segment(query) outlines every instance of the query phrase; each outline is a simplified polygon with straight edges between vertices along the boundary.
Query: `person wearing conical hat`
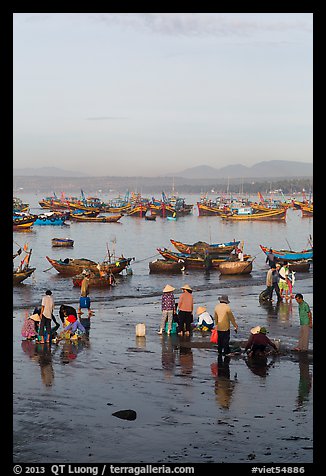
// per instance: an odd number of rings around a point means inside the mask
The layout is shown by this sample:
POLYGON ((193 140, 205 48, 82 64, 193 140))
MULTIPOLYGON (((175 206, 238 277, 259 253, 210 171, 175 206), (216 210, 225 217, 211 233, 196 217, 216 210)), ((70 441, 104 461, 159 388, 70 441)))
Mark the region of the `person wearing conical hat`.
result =
POLYGON ((178 335, 184 335, 189 336, 191 329, 191 324, 193 320, 193 303, 192 288, 188 284, 184 284, 181 288, 183 292, 180 297, 178 303, 178 310, 179 324, 178 335))
POLYGON ((160 335, 164 332, 166 321, 168 321, 168 327, 167 334, 170 335, 172 326, 173 315, 175 310, 175 298, 173 292, 175 288, 168 284, 164 287, 162 296, 161 303, 162 316, 160 328, 158 332, 160 335))
POLYGON ((208 312, 206 306, 198 306, 196 312, 198 319, 196 326, 198 328, 202 329, 206 327, 210 329, 214 326, 214 322, 212 317, 208 312))
POLYGON ((277 347, 274 342, 271 341, 267 336, 268 330, 264 327, 257 326, 252 328, 250 332, 250 336, 246 344, 245 348, 245 352, 247 352, 250 357, 260 356, 264 356, 266 352, 266 347, 272 347, 276 352, 278 351, 277 347))

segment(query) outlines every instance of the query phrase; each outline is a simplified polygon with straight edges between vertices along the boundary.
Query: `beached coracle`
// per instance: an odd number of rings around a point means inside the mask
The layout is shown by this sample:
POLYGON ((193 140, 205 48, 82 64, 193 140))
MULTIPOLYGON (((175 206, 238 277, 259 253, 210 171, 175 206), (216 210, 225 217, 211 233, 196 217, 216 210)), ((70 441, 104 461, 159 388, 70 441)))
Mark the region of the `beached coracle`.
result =
POLYGON ((249 260, 247 261, 232 261, 221 263, 219 264, 219 268, 218 268, 221 274, 226 275, 247 274, 251 273, 252 269, 252 261, 254 260, 249 260))
POLYGON ((184 263, 182 260, 178 261, 161 259, 158 259, 154 261, 149 263, 150 274, 151 273, 170 273, 174 274, 176 273, 180 274, 185 267, 184 263))
POLYGON ((73 247, 74 243, 74 240, 67 238, 54 238, 52 240, 51 239, 52 247, 73 247))

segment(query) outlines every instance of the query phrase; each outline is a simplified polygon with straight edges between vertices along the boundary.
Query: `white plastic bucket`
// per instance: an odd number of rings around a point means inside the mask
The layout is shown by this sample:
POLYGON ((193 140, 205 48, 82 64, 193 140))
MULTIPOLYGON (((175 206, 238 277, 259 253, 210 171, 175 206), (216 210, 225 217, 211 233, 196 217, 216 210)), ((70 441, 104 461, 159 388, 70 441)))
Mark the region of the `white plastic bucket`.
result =
POLYGON ((146 328, 145 323, 138 323, 136 326, 136 336, 139 337, 144 337, 146 334, 146 328))

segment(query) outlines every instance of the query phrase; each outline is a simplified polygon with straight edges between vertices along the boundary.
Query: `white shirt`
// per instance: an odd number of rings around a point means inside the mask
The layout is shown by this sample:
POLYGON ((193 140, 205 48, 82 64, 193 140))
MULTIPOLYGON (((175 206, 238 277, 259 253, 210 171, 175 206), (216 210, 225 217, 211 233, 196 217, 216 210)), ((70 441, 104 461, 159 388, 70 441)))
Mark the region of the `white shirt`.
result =
POLYGON ((203 321, 203 320, 209 325, 214 323, 214 322, 210 314, 206 311, 205 311, 199 315, 198 318, 198 325, 202 325, 203 321))
POLYGON ((54 308, 54 301, 52 295, 46 295, 42 298, 42 302, 41 305, 44 306, 43 315, 45 317, 51 319, 54 308))

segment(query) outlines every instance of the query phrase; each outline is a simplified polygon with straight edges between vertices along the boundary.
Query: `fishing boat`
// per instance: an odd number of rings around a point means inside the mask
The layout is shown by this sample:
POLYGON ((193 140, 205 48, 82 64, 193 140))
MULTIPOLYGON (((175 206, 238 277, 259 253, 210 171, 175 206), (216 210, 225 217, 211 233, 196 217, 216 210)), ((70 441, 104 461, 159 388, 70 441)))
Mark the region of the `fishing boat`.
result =
MULTIPOLYGON (((108 287, 112 285, 114 281, 114 279, 109 274, 105 273, 106 274, 101 274, 98 272, 91 272, 90 276, 89 277, 89 285, 92 287, 108 287)), ((72 277, 73 285, 75 287, 81 287, 83 279, 84 279, 85 275, 82 273, 72 277)))
POLYGON ((27 203, 23 203, 21 199, 17 197, 13 197, 13 212, 27 212, 29 208, 29 204, 27 203))
POLYGON ((229 206, 225 204, 219 204, 216 202, 209 200, 203 200, 197 203, 198 215, 201 216, 220 216, 229 212, 230 210, 229 206))
POLYGON ((17 285, 17 284, 21 283, 33 274, 36 269, 37 268, 28 267, 30 268, 20 271, 13 271, 13 285, 17 285))
POLYGON ((54 238, 51 240, 52 246, 53 247, 73 247, 74 245, 74 240, 67 238, 54 238))
POLYGON ((144 218, 147 212, 148 208, 148 206, 141 204, 133 207, 128 211, 127 211, 126 215, 129 216, 136 217, 140 217, 144 218))
POLYGON ((146 213, 145 217, 145 220, 151 221, 155 221, 156 219, 156 214, 154 213, 152 213, 148 215, 146 213))
POLYGON ((65 225, 65 221, 69 218, 69 213, 49 211, 51 212, 47 212, 37 215, 35 215, 36 219, 34 223, 34 225, 42 226, 46 225, 59 226, 65 225))
POLYGON ((178 261, 162 259, 156 259, 156 260, 149 263, 150 274, 151 273, 169 273, 173 274, 178 273, 180 274, 184 268, 185 268, 184 263, 182 260, 178 261))
POLYGON ((257 221, 262 220, 260 221, 266 220, 270 221, 275 220, 285 220, 286 216, 287 208, 274 209, 270 209, 262 211, 256 210, 256 211, 251 207, 246 207, 244 208, 239 208, 235 210, 229 214, 224 214, 220 215, 222 219, 233 221, 248 221, 253 220, 257 221))
MULTIPOLYGON (((210 269, 215 268, 217 269, 222 262, 234 260, 234 257, 231 255, 227 255, 216 258, 209 257, 209 260, 207 260, 203 257, 199 255, 183 253, 179 252, 180 253, 174 252, 165 248, 157 248, 157 250, 165 260, 183 261, 186 269, 190 268, 193 269, 210 269)), ((250 255, 244 255, 244 259, 247 260, 250 258, 250 255)))
MULTIPOLYGON (((300 260, 296 261, 293 261, 289 262, 289 271, 292 272, 292 271, 299 272, 309 272, 311 261, 309 260, 300 260)), ((281 262, 280 259, 279 262, 281 262)), ((286 263, 286 261, 283 262, 286 263)))
POLYGON ((81 273, 86 269, 92 271, 90 272, 98 273, 99 269, 104 272, 108 273, 117 274, 119 273, 129 266, 133 258, 126 258, 122 257, 115 259, 111 261, 104 261, 100 263, 85 258, 77 259, 67 258, 63 260, 59 259, 58 260, 52 259, 46 256, 46 258, 56 271, 63 275, 68 276, 73 276, 77 275, 81 273))
MULTIPOLYGON (((298 252, 290 250, 282 250, 284 249, 278 250, 272 249, 272 251, 277 260, 285 261, 286 262, 297 261, 313 259, 313 248, 308 248, 310 249, 303 250, 298 252)), ((260 245, 260 247, 265 254, 268 255, 270 248, 262 245, 260 245)))
POLYGON ((13 219, 13 231, 29 230, 34 224, 37 218, 33 215, 20 215, 14 214, 13 219))
POLYGON ((251 273, 252 269, 252 262, 253 260, 242 261, 238 260, 240 261, 232 261, 224 262, 219 264, 219 270, 222 275, 230 275, 247 274, 251 273))
MULTIPOLYGON (((27 243, 26 245, 25 243, 23 251, 25 252, 25 256, 24 257, 17 268, 13 270, 13 285, 16 285, 22 282, 33 274, 36 269, 35 267, 29 267, 32 251, 32 249, 28 251, 27 243)), ((13 259, 14 259, 23 252, 22 251, 21 248, 18 252, 13 255, 13 259)))
POLYGON ((87 214, 79 213, 71 213, 70 216, 71 219, 77 222, 81 222, 102 223, 109 223, 118 222, 123 215, 121 214, 109 215, 107 216, 103 215, 91 216, 87 214))
POLYGON ((178 251, 191 254, 194 253, 199 253, 203 254, 203 253, 207 252, 211 255, 229 254, 239 246, 240 241, 234 241, 222 243, 211 244, 201 241, 192 244, 188 244, 184 243, 171 239, 169 240, 172 244, 178 251))
POLYGON ((310 205, 302 205, 301 207, 302 217, 312 217, 313 215, 313 206, 312 204, 310 205))

